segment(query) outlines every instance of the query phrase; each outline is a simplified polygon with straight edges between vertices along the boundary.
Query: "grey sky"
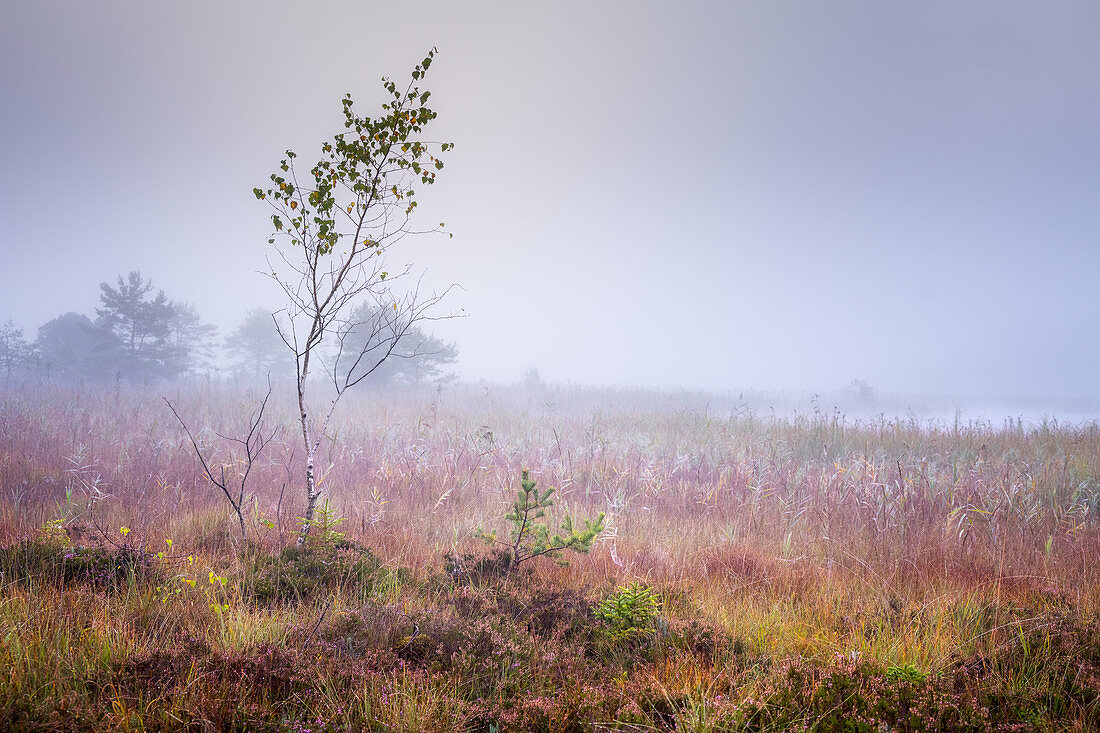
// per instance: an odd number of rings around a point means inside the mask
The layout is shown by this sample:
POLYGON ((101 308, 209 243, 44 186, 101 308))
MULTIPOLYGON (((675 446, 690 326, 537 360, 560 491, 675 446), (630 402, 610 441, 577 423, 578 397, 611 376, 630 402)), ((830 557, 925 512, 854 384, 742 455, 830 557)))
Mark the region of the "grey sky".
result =
POLYGON ((440 49, 427 81, 439 117, 435 136, 458 144, 424 209, 427 222, 445 220, 455 238, 416 240, 408 252, 434 285, 461 284, 450 304, 470 315, 436 329, 459 344, 464 375, 514 381, 531 365, 549 379, 586 383, 714 388, 838 388, 859 377, 886 391, 1099 397, 1100 258, 1100 5, 1093 2, 553 2, 315 2, 4 2, 0 36, 0 217, 0 319, 12 318, 32 334, 42 322, 69 310, 92 313, 101 281, 138 268, 173 298, 192 301, 226 332, 253 306, 279 302, 261 275, 269 222, 253 195, 287 147, 308 158, 339 128, 341 95, 352 91, 362 112, 380 101, 379 76, 404 77, 430 46, 440 49))

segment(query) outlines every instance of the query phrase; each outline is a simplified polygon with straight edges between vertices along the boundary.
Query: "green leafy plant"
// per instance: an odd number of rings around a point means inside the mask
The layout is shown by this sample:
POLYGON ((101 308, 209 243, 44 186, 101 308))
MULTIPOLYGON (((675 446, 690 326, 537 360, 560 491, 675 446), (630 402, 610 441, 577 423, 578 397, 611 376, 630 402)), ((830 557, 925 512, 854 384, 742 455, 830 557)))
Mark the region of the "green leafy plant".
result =
POLYGON ((652 588, 643 583, 635 582, 627 586, 620 587, 610 596, 597 605, 594 611, 595 616, 607 624, 613 638, 626 640, 654 636, 656 632, 656 622, 660 608, 660 604, 652 588))
POLYGON ((584 528, 578 528, 570 515, 563 516, 557 531, 552 534, 550 526, 542 520, 546 518, 546 510, 552 506, 555 489, 551 487, 539 492, 536 481, 530 479, 528 470, 522 470, 521 484, 511 510, 504 518, 512 524, 509 541, 499 540, 495 530, 487 531, 479 529, 476 535, 489 544, 501 545, 509 550, 511 569, 532 558, 545 555, 564 563, 560 554, 566 550, 583 553, 589 552, 593 541, 605 527, 605 516, 602 512, 593 520, 584 520, 584 528))
POLYGON ((309 529, 302 528, 305 541, 286 548, 275 555, 260 551, 249 554, 242 572, 241 583, 245 598, 262 602, 295 602, 313 599, 340 586, 367 594, 378 582, 404 583, 408 570, 384 567, 374 552, 334 528, 347 521, 326 500, 317 506, 312 519, 299 518, 301 523, 309 522, 309 529))

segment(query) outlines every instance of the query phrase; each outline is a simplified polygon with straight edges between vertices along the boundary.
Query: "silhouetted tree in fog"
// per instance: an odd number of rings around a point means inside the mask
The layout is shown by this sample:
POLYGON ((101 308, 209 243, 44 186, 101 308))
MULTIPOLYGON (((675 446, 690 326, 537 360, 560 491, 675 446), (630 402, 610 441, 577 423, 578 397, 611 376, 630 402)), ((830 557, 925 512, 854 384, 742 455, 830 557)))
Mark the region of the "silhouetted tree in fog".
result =
POLYGON ((12 320, 8 320, 0 328, 0 367, 6 379, 10 379, 13 374, 29 367, 33 357, 33 348, 26 342, 22 329, 16 327, 12 320))
MULTIPOLYGON (((33 357, 36 368, 45 370, 48 375, 64 378, 99 380, 121 378, 140 380, 175 377, 185 372, 212 368, 214 326, 203 324, 193 304, 169 301, 162 290, 154 293, 152 283, 135 271, 117 279, 116 286, 101 282, 101 303, 95 323, 82 314, 69 313, 54 319, 40 327, 33 357)), ((0 345, 0 368, 10 364, 15 369, 22 331, 0 335, 6 343, 0 345), (12 355, 5 360, 4 353, 9 351, 12 355)), ((28 348, 25 360, 33 356, 28 348)))
POLYGON ((132 271, 124 280, 120 275, 115 288, 105 282, 100 284, 102 307, 97 309, 97 324, 114 332, 122 348, 122 357, 117 367, 123 376, 135 379, 163 377, 175 377, 187 369, 188 348, 175 345, 173 341, 173 320, 178 313, 161 289, 154 294, 151 281, 145 280, 138 271, 132 271))
POLYGON ((48 322, 39 328, 36 344, 41 367, 48 376, 77 379, 104 380, 115 377, 123 355, 123 347, 115 334, 109 329, 96 325, 86 315, 70 312, 48 322))
POLYGON ((391 315, 392 309, 364 302, 353 311, 351 319, 352 326, 338 335, 338 344, 342 361, 336 361, 341 378, 354 382, 364 375, 363 384, 379 386, 390 384, 420 384, 447 380, 448 376, 443 370, 445 366, 454 363, 457 358, 456 346, 426 333, 416 325, 407 325, 391 315), (405 329, 399 341, 394 339, 395 329, 405 329), (384 350, 388 350, 388 358, 378 360, 384 350))
POLYGON ((173 300, 170 304, 173 312, 169 320, 170 342, 173 347, 181 352, 186 371, 197 373, 208 372, 215 368, 214 359, 217 327, 203 322, 195 306, 191 303, 173 300))
POLYGON ((248 311, 244 320, 226 339, 225 347, 232 360, 231 366, 236 373, 245 376, 262 377, 269 373, 285 373, 293 370, 293 361, 280 337, 270 312, 258 308, 248 311))

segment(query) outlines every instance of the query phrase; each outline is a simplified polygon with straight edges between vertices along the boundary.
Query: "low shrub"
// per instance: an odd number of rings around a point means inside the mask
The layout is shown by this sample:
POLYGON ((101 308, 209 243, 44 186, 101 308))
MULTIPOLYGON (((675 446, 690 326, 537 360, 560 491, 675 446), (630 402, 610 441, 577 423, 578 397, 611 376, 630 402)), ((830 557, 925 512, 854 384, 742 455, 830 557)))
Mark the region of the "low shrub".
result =
POLYGON ((378 557, 368 549, 356 543, 343 540, 334 543, 317 543, 288 547, 275 555, 260 553, 253 556, 245 563, 242 586, 246 597, 263 603, 280 602, 297 602, 309 600, 338 586, 353 585, 367 593, 384 572, 378 557))
POLYGON ((126 585, 137 580, 153 579, 159 575, 148 554, 128 544, 114 548, 69 546, 50 539, 28 539, 0 549, 0 571, 6 579, 18 580, 31 578, 64 583, 84 583, 99 588, 110 588, 126 585))

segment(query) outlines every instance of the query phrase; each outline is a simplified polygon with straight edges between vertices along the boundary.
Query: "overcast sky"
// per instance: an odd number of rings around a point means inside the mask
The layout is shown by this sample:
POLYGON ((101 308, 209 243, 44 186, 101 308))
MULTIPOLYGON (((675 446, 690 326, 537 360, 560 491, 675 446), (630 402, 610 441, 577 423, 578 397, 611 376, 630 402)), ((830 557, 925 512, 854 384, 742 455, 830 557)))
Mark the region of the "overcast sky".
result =
POLYGON ((534 365, 548 381, 737 390, 749 388, 839 389, 857 377, 886 392, 1100 398, 1100 2, 924 2, 457 2, 68 2, 3 0, 0 24, 0 320, 13 319, 32 337, 40 324, 68 310, 94 314, 99 282, 138 268, 173 299, 188 300, 226 333, 255 305, 277 306, 274 287, 258 273, 267 251, 268 211, 253 196, 288 147, 308 159, 341 127, 340 97, 351 91, 363 113, 382 102, 381 75, 403 79, 432 45, 440 51, 425 83, 439 116, 433 137, 457 143, 424 210, 426 224, 444 219, 455 237, 411 241, 407 254, 437 287, 460 284, 449 304, 469 315, 435 330, 458 344, 464 376, 513 382, 534 365))

